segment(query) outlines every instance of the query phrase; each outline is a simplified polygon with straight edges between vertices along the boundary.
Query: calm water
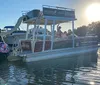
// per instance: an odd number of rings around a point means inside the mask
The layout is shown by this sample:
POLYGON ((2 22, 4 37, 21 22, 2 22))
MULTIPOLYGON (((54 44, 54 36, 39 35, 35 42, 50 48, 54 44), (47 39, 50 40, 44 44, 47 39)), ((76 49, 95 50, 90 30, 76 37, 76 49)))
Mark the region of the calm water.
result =
POLYGON ((58 59, 54 60, 54 59, 49 61, 45 61, 30 63, 23 63, 22 61, 12 62, 5 61, 0 63, 0 76, 7 84, 8 85, 100 85, 100 59, 98 55, 97 55, 96 52, 92 53, 91 53, 74 56, 70 56, 69 58, 58 59))

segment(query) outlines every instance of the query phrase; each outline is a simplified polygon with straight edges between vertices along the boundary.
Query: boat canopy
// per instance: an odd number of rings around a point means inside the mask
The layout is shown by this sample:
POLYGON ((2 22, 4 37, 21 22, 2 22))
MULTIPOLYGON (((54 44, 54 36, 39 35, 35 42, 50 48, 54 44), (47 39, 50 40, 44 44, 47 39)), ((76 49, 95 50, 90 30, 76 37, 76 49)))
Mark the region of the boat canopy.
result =
POLYGON ((64 22, 68 22, 76 20, 75 15, 75 10, 73 9, 61 7, 56 7, 44 5, 42 9, 42 11, 41 11, 37 9, 30 11, 26 13, 25 14, 26 18, 23 19, 24 24, 25 23, 32 24, 36 24, 36 20, 37 20, 39 24, 44 25, 45 21, 45 19, 48 19, 48 23, 46 24, 51 25, 53 20, 56 20, 55 24, 64 23, 64 22))

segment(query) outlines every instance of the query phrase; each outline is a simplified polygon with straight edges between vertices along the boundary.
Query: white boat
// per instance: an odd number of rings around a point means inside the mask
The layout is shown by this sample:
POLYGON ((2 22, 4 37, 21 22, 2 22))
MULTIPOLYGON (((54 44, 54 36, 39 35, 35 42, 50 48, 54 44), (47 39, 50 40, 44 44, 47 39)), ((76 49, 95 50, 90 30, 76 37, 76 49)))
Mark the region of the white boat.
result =
POLYGON ((38 10, 33 10, 29 12, 22 16, 21 20, 23 20, 23 23, 26 24, 27 24, 27 32, 25 38, 26 39, 20 39, 18 43, 18 46, 14 47, 13 52, 8 56, 15 56, 11 58, 14 58, 16 56, 17 58, 21 57, 22 60, 26 62, 40 61, 53 59, 69 57, 70 56, 80 54, 87 53, 95 51, 97 51, 98 47, 97 41, 96 37, 75 37, 74 34, 74 21, 76 20, 75 15, 75 11, 76 10, 62 7, 57 7, 44 5, 42 11, 38 10), (72 37, 70 38, 55 38, 55 34, 54 29, 55 31, 55 25, 59 24, 60 23, 65 23, 67 22, 72 22, 72 37), (34 33, 39 29, 37 28, 41 26, 39 25, 44 25, 44 30, 43 34, 39 35, 41 34, 34 33), (29 36, 30 32, 29 31, 29 27, 30 25, 34 26, 31 33, 32 33, 31 39, 29 36), (51 26, 51 33, 49 36, 46 31, 48 26, 51 26), (41 38, 38 37, 40 36, 41 38))
POLYGON ((5 35, 6 37, 4 37, 4 41, 10 46, 12 46, 12 45, 16 45, 20 39, 25 39, 26 31, 23 30, 20 30, 20 28, 17 28, 16 30, 14 26, 6 26, 4 27, 3 32, 5 32, 5 33, 9 33, 9 34, 5 35), (15 29, 15 30, 14 29, 15 29), (13 30, 13 31, 12 31, 13 30), (10 33, 9 32, 10 32, 10 33))

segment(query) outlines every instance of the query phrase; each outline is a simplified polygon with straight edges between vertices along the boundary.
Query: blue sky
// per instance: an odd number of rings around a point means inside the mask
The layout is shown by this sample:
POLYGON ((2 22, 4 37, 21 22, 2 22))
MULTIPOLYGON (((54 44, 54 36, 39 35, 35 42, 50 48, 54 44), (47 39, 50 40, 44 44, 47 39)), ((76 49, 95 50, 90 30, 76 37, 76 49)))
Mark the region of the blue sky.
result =
POLYGON ((42 7, 42 5, 47 5, 56 6, 60 6, 64 7, 73 8, 76 10, 76 16, 77 20, 75 24, 76 27, 80 26, 84 24, 88 24, 89 23, 86 18, 84 12, 87 6, 92 3, 100 1, 100 0, 0 0, 0 26, 1 28, 5 26, 6 25, 15 25, 15 22, 16 24, 18 18, 22 15, 22 11, 27 11, 38 8, 41 9, 42 7))

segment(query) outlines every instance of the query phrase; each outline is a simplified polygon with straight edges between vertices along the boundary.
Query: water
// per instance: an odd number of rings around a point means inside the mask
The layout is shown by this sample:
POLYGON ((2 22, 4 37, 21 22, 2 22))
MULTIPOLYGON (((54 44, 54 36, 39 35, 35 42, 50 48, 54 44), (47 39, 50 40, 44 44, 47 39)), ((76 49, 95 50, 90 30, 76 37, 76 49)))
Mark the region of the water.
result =
POLYGON ((68 58, 62 58, 45 61, 30 63, 23 63, 22 61, 12 62, 4 61, 0 63, 0 77, 4 80, 7 85, 100 85, 100 67, 100 57, 94 52, 95 53, 81 54, 83 55, 72 56, 68 58))

